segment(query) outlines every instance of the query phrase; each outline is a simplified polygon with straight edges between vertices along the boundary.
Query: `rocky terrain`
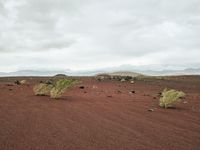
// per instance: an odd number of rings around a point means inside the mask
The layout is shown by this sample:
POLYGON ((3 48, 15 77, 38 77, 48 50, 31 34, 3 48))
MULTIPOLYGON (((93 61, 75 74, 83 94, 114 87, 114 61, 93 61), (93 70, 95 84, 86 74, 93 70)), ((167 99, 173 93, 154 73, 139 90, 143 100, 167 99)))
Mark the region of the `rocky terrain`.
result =
POLYGON ((7 150, 68 150, 147 150, 198 150, 200 145, 200 76, 179 76, 181 77, 150 78, 135 80, 133 84, 128 81, 123 82, 116 80, 97 80, 93 77, 77 77, 76 79, 80 81, 80 84, 67 90, 61 99, 55 100, 45 96, 35 96, 33 92, 33 86, 39 82, 48 80, 50 77, 10 77, 0 78, 0 150, 7 150), (173 109, 164 109, 159 107, 160 92, 166 87, 184 91, 187 95, 185 99, 173 109), (13 84, 17 80, 26 80, 26 84, 21 85, 13 84))

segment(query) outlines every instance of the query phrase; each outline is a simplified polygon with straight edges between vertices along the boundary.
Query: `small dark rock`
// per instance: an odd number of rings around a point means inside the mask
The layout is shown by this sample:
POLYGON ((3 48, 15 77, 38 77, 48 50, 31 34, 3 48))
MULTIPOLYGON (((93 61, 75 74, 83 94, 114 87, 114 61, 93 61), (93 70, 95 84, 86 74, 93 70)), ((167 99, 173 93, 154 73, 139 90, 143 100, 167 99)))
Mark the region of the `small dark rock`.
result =
POLYGON ((78 87, 81 89, 82 89, 86 88, 83 86, 78 87))
POLYGON ((134 78, 130 76, 126 76, 125 79, 127 81, 129 81, 133 79, 134 78))
POLYGON ((18 85, 20 85, 20 81, 18 80, 17 79, 14 83, 18 85))
POLYGON ((185 99, 185 97, 180 97, 180 99, 185 99))
POLYGON ((136 92, 134 90, 129 92, 130 94, 134 94, 136 92))
POLYGON ((106 97, 112 98, 112 96, 110 95, 106 97))
POLYGON ((118 93, 122 93, 119 89, 117 92, 118 93))
POLYGON ((5 84, 8 86, 15 86, 12 84, 5 84))
POLYGON ((9 91, 12 91, 14 89, 9 89, 9 91))

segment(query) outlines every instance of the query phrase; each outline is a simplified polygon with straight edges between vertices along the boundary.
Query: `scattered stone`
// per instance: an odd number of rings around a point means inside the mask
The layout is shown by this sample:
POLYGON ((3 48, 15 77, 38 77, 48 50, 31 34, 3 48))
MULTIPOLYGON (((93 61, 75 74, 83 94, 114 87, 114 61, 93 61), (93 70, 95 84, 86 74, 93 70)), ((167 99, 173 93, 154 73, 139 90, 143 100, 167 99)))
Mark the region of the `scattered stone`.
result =
POLYGON ((83 86, 78 87, 81 89, 82 89, 86 88, 83 86))
POLYGON ((22 80, 21 79, 20 84, 26 84, 27 81, 26 80, 22 80))
POLYGON ((129 94, 135 94, 135 91, 133 90, 134 91, 130 91, 129 94))
POLYGON ((100 74, 95 77, 98 81, 111 80, 111 76, 108 74, 100 74))
POLYGON ((157 97, 153 97, 153 99, 157 99, 157 97))
POLYGON ((148 111, 153 112, 155 110, 153 109, 148 109, 148 111))
POLYGON ((186 104, 189 102, 185 101, 182 103, 186 104))
POLYGON ((112 96, 110 95, 106 97, 112 98, 112 96))
POLYGON ((93 85, 92 87, 93 89, 97 89, 97 86, 93 85))
POLYGON ((87 93, 85 90, 84 93, 87 93))
POLYGON ((14 89, 9 89, 9 91, 12 91, 14 89))
POLYGON ((38 82, 41 83, 45 83, 42 81, 38 82))
POLYGON ((127 81, 123 78, 119 81, 123 82, 127 81))
POLYGON ((133 84, 136 82, 132 81, 129 83, 133 84))
POLYGON ((122 93, 119 89, 117 92, 118 93, 122 93))

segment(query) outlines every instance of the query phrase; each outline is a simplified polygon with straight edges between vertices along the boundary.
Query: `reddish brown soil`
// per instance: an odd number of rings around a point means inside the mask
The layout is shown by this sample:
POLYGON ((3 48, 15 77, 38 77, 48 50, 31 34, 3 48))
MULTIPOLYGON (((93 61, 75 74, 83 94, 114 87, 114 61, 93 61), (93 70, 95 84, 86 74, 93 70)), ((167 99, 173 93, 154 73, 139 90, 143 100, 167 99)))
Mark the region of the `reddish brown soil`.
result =
POLYGON ((99 82, 92 79, 83 79, 81 84, 85 86, 85 89, 79 89, 78 86, 68 90, 60 100, 53 100, 48 97, 43 97, 33 96, 32 88, 35 81, 31 80, 28 85, 7 85, 13 80, 9 79, 1 78, 0 87, 0 150, 200 150, 200 77, 196 76, 189 77, 171 78, 167 80, 158 80, 138 81, 134 84, 127 83, 123 83, 116 81, 107 81, 99 82), (159 98, 158 93, 162 91, 166 87, 181 90, 187 93, 186 99, 174 109, 165 109, 159 108, 158 103, 159 98), (128 94, 134 89, 135 94, 128 94), (154 109, 153 112, 147 110, 154 109))

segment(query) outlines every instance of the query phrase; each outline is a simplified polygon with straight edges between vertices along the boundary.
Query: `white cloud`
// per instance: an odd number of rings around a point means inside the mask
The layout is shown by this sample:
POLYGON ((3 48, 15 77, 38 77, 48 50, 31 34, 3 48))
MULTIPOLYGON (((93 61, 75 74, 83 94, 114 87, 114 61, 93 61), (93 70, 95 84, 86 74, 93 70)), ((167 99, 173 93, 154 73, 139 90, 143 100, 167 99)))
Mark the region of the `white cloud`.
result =
POLYGON ((94 0, 88 0, 84 1, 78 0, 21 0, 17 1, 13 0, 0 0, 0 71, 10 71, 22 68, 32 69, 35 68, 54 68, 65 69, 69 68, 76 69, 80 69, 99 68, 109 66, 114 66, 128 63, 134 65, 162 65, 171 63, 177 66, 185 64, 185 67, 193 65, 195 68, 200 62, 199 58, 200 54, 200 4, 199 0, 192 0, 188 1, 176 0, 172 1, 166 0, 104 0, 100 1, 94 0))

